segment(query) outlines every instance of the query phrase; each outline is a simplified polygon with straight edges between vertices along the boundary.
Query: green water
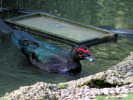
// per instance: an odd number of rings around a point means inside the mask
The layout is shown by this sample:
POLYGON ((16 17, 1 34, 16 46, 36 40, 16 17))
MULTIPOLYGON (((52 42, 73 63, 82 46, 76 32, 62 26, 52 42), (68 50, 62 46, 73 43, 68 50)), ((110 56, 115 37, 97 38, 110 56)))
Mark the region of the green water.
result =
POLYGON ((5 7, 9 6, 16 9, 18 8, 28 10, 39 10, 50 13, 54 14, 54 15, 73 20, 86 24, 100 27, 98 26, 108 25, 112 27, 119 28, 133 29, 133 10, 132 8, 133 4, 132 0, 27 0, 10 0, 12 2, 10 4, 8 0, 2 0, 3 2, 2 6, 5 7))
MULTIPOLYGON (((91 63, 85 60, 81 61, 82 65, 82 69, 83 73, 79 75, 60 74, 54 73, 50 73, 34 68, 33 65, 29 64, 26 59, 22 54, 18 48, 11 42, 10 37, 11 36, 4 36, 0 35, 0 90, 0 96, 3 96, 5 92, 10 92, 14 90, 19 88, 21 86, 30 85, 35 83, 39 81, 54 83, 65 82, 71 80, 78 79, 78 78, 87 76, 91 74, 105 70, 109 67, 116 64, 124 59, 132 50, 133 52, 133 41, 131 41, 124 39, 119 39, 117 43, 107 43, 94 46, 89 49, 93 58, 95 59, 95 63, 91 63)), ((133 4, 132 0, 57 0, 22 0, 10 0, 13 2, 9 3, 9 0, 3 0, 2 6, 20 7, 21 8, 31 10, 43 10, 43 11, 51 13, 61 17, 80 22, 85 24, 97 26, 99 27, 104 25, 108 25, 112 27, 118 28, 133 29, 133 9, 131 9, 133 5, 133 4)), ((66 44, 60 43, 39 37, 34 37, 42 41, 56 45, 70 51, 72 48, 66 44)), ((13 14, 7 13, 4 15, 0 15, 4 18, 11 17, 13 16, 13 14)))

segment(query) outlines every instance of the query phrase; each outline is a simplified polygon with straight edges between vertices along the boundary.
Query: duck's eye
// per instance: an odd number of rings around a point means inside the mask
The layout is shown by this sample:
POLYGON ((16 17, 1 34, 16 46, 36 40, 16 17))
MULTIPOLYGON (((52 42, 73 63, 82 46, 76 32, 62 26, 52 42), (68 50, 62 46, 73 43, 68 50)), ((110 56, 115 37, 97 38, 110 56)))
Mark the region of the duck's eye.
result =
POLYGON ((80 50, 77 52, 81 53, 85 53, 80 50))

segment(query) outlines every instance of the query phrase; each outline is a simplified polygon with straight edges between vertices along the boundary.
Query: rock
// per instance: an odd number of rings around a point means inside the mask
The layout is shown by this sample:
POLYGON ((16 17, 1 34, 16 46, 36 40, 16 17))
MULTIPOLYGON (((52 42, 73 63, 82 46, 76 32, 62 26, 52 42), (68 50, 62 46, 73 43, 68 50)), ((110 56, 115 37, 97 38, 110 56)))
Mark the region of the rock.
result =
POLYGON ((91 100, 91 97, 89 96, 87 96, 82 99, 83 100, 91 100))
POLYGON ((110 93, 108 89, 106 88, 105 88, 101 91, 105 94, 103 95, 110 95, 110 93))
POLYGON ((127 97, 129 95, 126 94, 122 94, 122 97, 127 97))
POLYGON ((127 72, 125 76, 126 77, 132 76, 133 74, 133 72, 127 72))
POLYGON ((100 91, 98 88, 97 93, 97 95, 100 96, 102 95, 101 89, 100 91))
POLYGON ((112 95, 116 95, 118 93, 114 90, 110 90, 110 94, 112 95))
POLYGON ((80 92, 76 93, 78 96, 80 96, 84 93, 83 92, 80 92))

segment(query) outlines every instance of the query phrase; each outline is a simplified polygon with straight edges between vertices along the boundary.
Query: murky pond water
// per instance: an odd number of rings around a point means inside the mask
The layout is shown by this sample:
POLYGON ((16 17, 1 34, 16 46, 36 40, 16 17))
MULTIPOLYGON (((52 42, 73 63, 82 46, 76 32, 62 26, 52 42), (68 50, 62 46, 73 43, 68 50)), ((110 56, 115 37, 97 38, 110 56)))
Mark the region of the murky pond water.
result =
MULTIPOLYGON (((91 63, 85 60, 81 61, 82 65, 82 69, 83 73, 78 75, 51 73, 45 72, 33 67, 22 54, 18 48, 12 43, 9 36, 4 35, 0 35, 0 89, 0 96, 4 95, 4 93, 14 91, 12 90, 17 89, 21 86, 30 85, 35 83, 39 81, 54 83, 64 82, 82 77, 88 76, 88 75, 105 70, 109 67, 116 64, 125 58, 129 53, 129 52, 133 51, 133 41, 128 40, 124 39, 119 39, 117 43, 106 43, 91 47, 90 50, 92 56, 95 60, 95 62, 91 63)), ((120 28, 133 29, 133 19, 132 11, 131 6, 132 8, 132 4, 131 0, 122 0, 124 1, 119 0, 115 1, 109 0, 94 0, 96 1, 88 0, 76 0, 66 1, 58 0, 58 2, 55 0, 48 0, 50 1, 44 0, 31 0, 22 2, 22 0, 18 1, 18 6, 25 9, 36 9, 41 10, 69 19, 84 23, 96 26, 108 25, 116 28, 120 28)), ((40 40, 63 48, 69 51, 73 48, 65 44, 61 43, 35 36, 35 38, 36 38, 40 40)), ((10 3, 12 4, 8 6, 11 6, 17 3, 10 3)), ((7 18, 7 15, 3 15, 4 17, 6 16, 7 18)), ((5 3, 5 5, 9 5, 7 4, 5 3)), ((8 13, 9 17, 12 17, 9 15, 8 13)))

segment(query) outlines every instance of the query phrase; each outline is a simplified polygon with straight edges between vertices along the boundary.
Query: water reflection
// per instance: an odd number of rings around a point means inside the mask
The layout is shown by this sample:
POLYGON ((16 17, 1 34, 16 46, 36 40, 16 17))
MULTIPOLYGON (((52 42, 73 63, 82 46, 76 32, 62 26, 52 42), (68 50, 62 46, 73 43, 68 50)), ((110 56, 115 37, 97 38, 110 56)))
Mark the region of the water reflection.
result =
POLYGON ((8 2, 10 1, 8 0, 3 0, 3 6, 8 7, 6 6, 10 6, 12 8, 17 9, 34 10, 39 10, 54 14, 57 16, 61 16, 62 17, 80 22, 91 25, 97 26, 101 26, 108 25, 115 28, 120 28, 133 29, 133 25, 132 21, 133 15, 132 16, 133 11, 132 8, 133 2, 130 0, 91 0, 64 0, 66 1, 58 0, 59 1, 53 0, 14 0, 9 0, 11 1, 13 1, 9 4, 8 2))

